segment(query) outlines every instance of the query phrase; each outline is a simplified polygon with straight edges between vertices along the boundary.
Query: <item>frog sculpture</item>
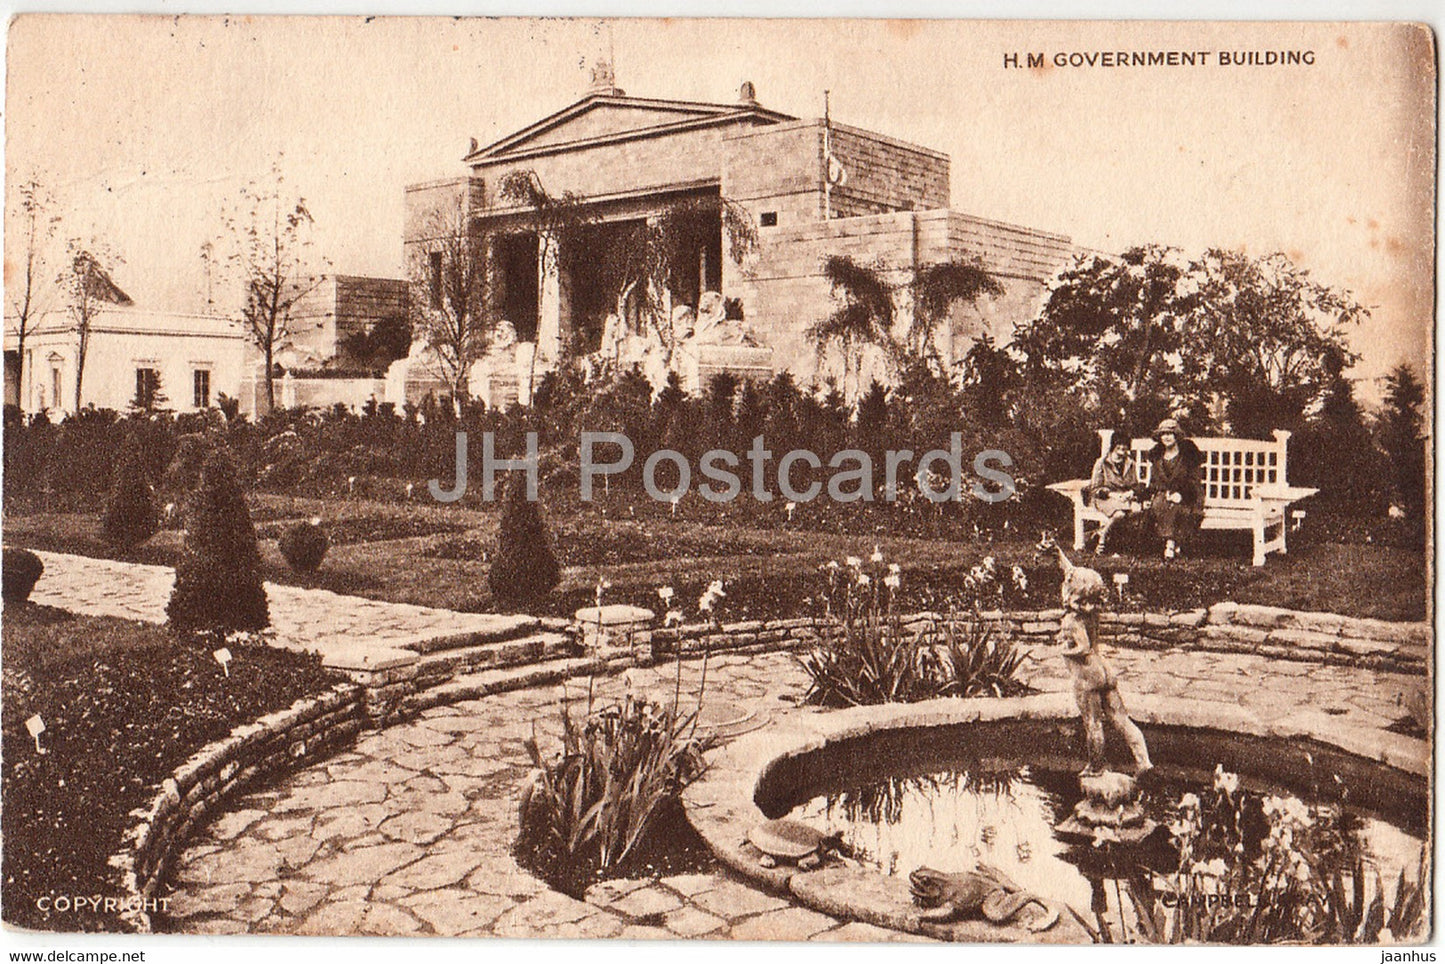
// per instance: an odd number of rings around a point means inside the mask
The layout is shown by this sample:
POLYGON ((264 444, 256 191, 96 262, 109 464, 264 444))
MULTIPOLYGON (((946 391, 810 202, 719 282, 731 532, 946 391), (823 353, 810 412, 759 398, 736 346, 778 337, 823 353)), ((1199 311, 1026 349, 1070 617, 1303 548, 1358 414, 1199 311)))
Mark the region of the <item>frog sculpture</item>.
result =
POLYGON ((1058 920, 1058 911, 1036 895, 1026 891, 995 867, 980 863, 976 869, 959 873, 946 873, 922 866, 910 874, 910 887, 914 903, 926 909, 920 915, 920 920, 935 923, 982 918, 996 924, 1004 924, 1014 920, 1027 905, 1036 904, 1043 914, 1036 913, 1022 922, 1029 931, 1038 932, 1051 928, 1058 920))

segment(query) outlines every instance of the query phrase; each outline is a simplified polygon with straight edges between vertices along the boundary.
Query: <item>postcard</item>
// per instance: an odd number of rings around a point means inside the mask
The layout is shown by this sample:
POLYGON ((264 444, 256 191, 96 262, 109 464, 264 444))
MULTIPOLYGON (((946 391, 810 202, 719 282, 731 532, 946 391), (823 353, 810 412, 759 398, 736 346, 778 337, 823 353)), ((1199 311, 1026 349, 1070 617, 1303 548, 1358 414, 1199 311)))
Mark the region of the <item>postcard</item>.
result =
POLYGON ((10 23, 5 115, 2 916, 10 935, 263 935, 282 954, 302 936, 1101 944, 1334 945, 1419 945, 1433 936, 1433 455, 1437 50, 1427 25, 1372 23, 132 16, 28 14, 10 23))

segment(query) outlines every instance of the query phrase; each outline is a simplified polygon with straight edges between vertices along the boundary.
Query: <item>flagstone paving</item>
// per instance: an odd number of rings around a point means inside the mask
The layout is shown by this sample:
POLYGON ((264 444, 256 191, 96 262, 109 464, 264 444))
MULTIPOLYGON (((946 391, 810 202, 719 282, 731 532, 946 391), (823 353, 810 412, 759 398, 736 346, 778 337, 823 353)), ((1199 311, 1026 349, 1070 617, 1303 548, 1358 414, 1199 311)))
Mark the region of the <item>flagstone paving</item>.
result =
MULTIPOLYGON (((324 657, 335 652, 354 652, 359 645, 378 649, 397 647, 421 639, 475 633, 491 633, 520 622, 531 622, 524 617, 459 612, 390 602, 266 582, 274 642, 285 647, 320 652, 324 657)), ((174 582, 174 568, 47 552, 37 552, 45 568, 30 597, 33 602, 87 615, 107 616, 153 623, 165 623, 165 610, 174 582)))
MULTIPOLYGON (((291 777, 274 787, 240 796, 178 856, 169 927, 187 933, 414 934, 523 937, 897 941, 920 938, 815 913, 741 882, 723 871, 601 883, 579 901, 555 892, 519 867, 510 855, 519 792, 531 768, 522 742, 536 731, 544 746, 556 746, 560 701, 586 701, 588 683, 577 679, 566 684, 500 694, 430 710, 411 723, 364 735, 351 750, 291 777)), ((1323 709, 1359 726, 1383 727, 1402 715, 1397 703, 1420 677, 1226 653, 1118 651, 1109 651, 1128 694, 1188 695, 1239 704, 1270 721, 1306 708, 1323 709)), ((796 707, 806 679, 789 654, 715 657, 708 665, 706 706, 725 737, 738 735, 796 707)), ((595 680, 592 697, 608 700, 628 687, 671 703, 676 683, 674 663, 595 680)), ((1061 660, 1029 662, 1024 672, 1039 689, 1057 691, 1069 686, 1061 660)), ((683 701, 695 699, 702 664, 694 659, 683 666, 683 701)))

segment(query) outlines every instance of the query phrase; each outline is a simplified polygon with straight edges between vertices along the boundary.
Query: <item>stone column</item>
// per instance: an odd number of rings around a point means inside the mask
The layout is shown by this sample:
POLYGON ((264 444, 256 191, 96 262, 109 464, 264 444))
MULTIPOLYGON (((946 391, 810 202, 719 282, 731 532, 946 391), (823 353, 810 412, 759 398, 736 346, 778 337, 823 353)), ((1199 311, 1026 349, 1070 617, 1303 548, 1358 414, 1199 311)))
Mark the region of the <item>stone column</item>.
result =
POLYGON ((565 286, 560 263, 561 238, 556 235, 539 234, 538 279, 539 289, 538 305, 539 315, 536 344, 538 353, 537 362, 539 374, 545 363, 551 363, 560 357, 564 319, 568 310, 565 286))
POLYGON ((503 299, 503 277, 497 253, 497 236, 489 231, 480 235, 479 245, 482 268, 480 275, 482 287, 480 300, 484 318, 491 320, 499 318, 503 299))

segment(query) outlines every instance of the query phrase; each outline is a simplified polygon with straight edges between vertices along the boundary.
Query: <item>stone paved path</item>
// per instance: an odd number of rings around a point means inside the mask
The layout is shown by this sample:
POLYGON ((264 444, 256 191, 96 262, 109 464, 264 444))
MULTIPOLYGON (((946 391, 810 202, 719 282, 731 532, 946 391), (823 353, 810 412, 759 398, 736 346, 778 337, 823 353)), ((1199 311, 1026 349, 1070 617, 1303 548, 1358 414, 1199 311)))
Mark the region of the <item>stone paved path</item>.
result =
MULTIPOLYGON (((389 648, 422 638, 477 632, 493 632, 503 625, 517 622, 519 618, 475 613, 466 613, 380 601, 319 590, 267 583, 266 587, 276 643, 291 648, 320 651, 324 656, 364 648, 389 648)), ((166 622, 165 608, 175 579, 173 568, 46 552, 36 552, 46 567, 30 598, 34 602, 87 615, 108 616, 154 623, 166 622)))
MULTIPOLYGON (((522 743, 536 729, 545 747, 556 747, 558 702, 585 699, 586 681, 572 681, 566 686, 514 692, 428 711, 412 723, 364 736, 352 751, 291 777, 279 786, 239 798, 179 856, 172 905, 172 929, 189 933, 416 934, 540 937, 705 938, 880 941, 917 939, 867 925, 840 922, 748 886, 722 872, 598 884, 582 902, 549 890, 515 864, 509 853, 519 790, 530 768, 522 743)), ((1110 655, 1130 691, 1240 703, 1269 720, 1306 708, 1323 709, 1363 726, 1382 727, 1400 715, 1395 701, 1418 677, 1218 653, 1118 651, 1110 655)), ((709 662, 707 702, 727 734, 737 735, 782 713, 803 712, 792 703, 805 690, 804 677, 788 654, 719 657, 709 662)), ((671 701, 675 663, 595 681, 595 698, 617 697, 626 686, 671 701)), ((1055 661, 1030 664, 1028 674, 1041 690, 1065 689, 1064 669, 1055 661)), ((696 660, 684 665, 684 692, 695 693, 700 665, 696 660)))

